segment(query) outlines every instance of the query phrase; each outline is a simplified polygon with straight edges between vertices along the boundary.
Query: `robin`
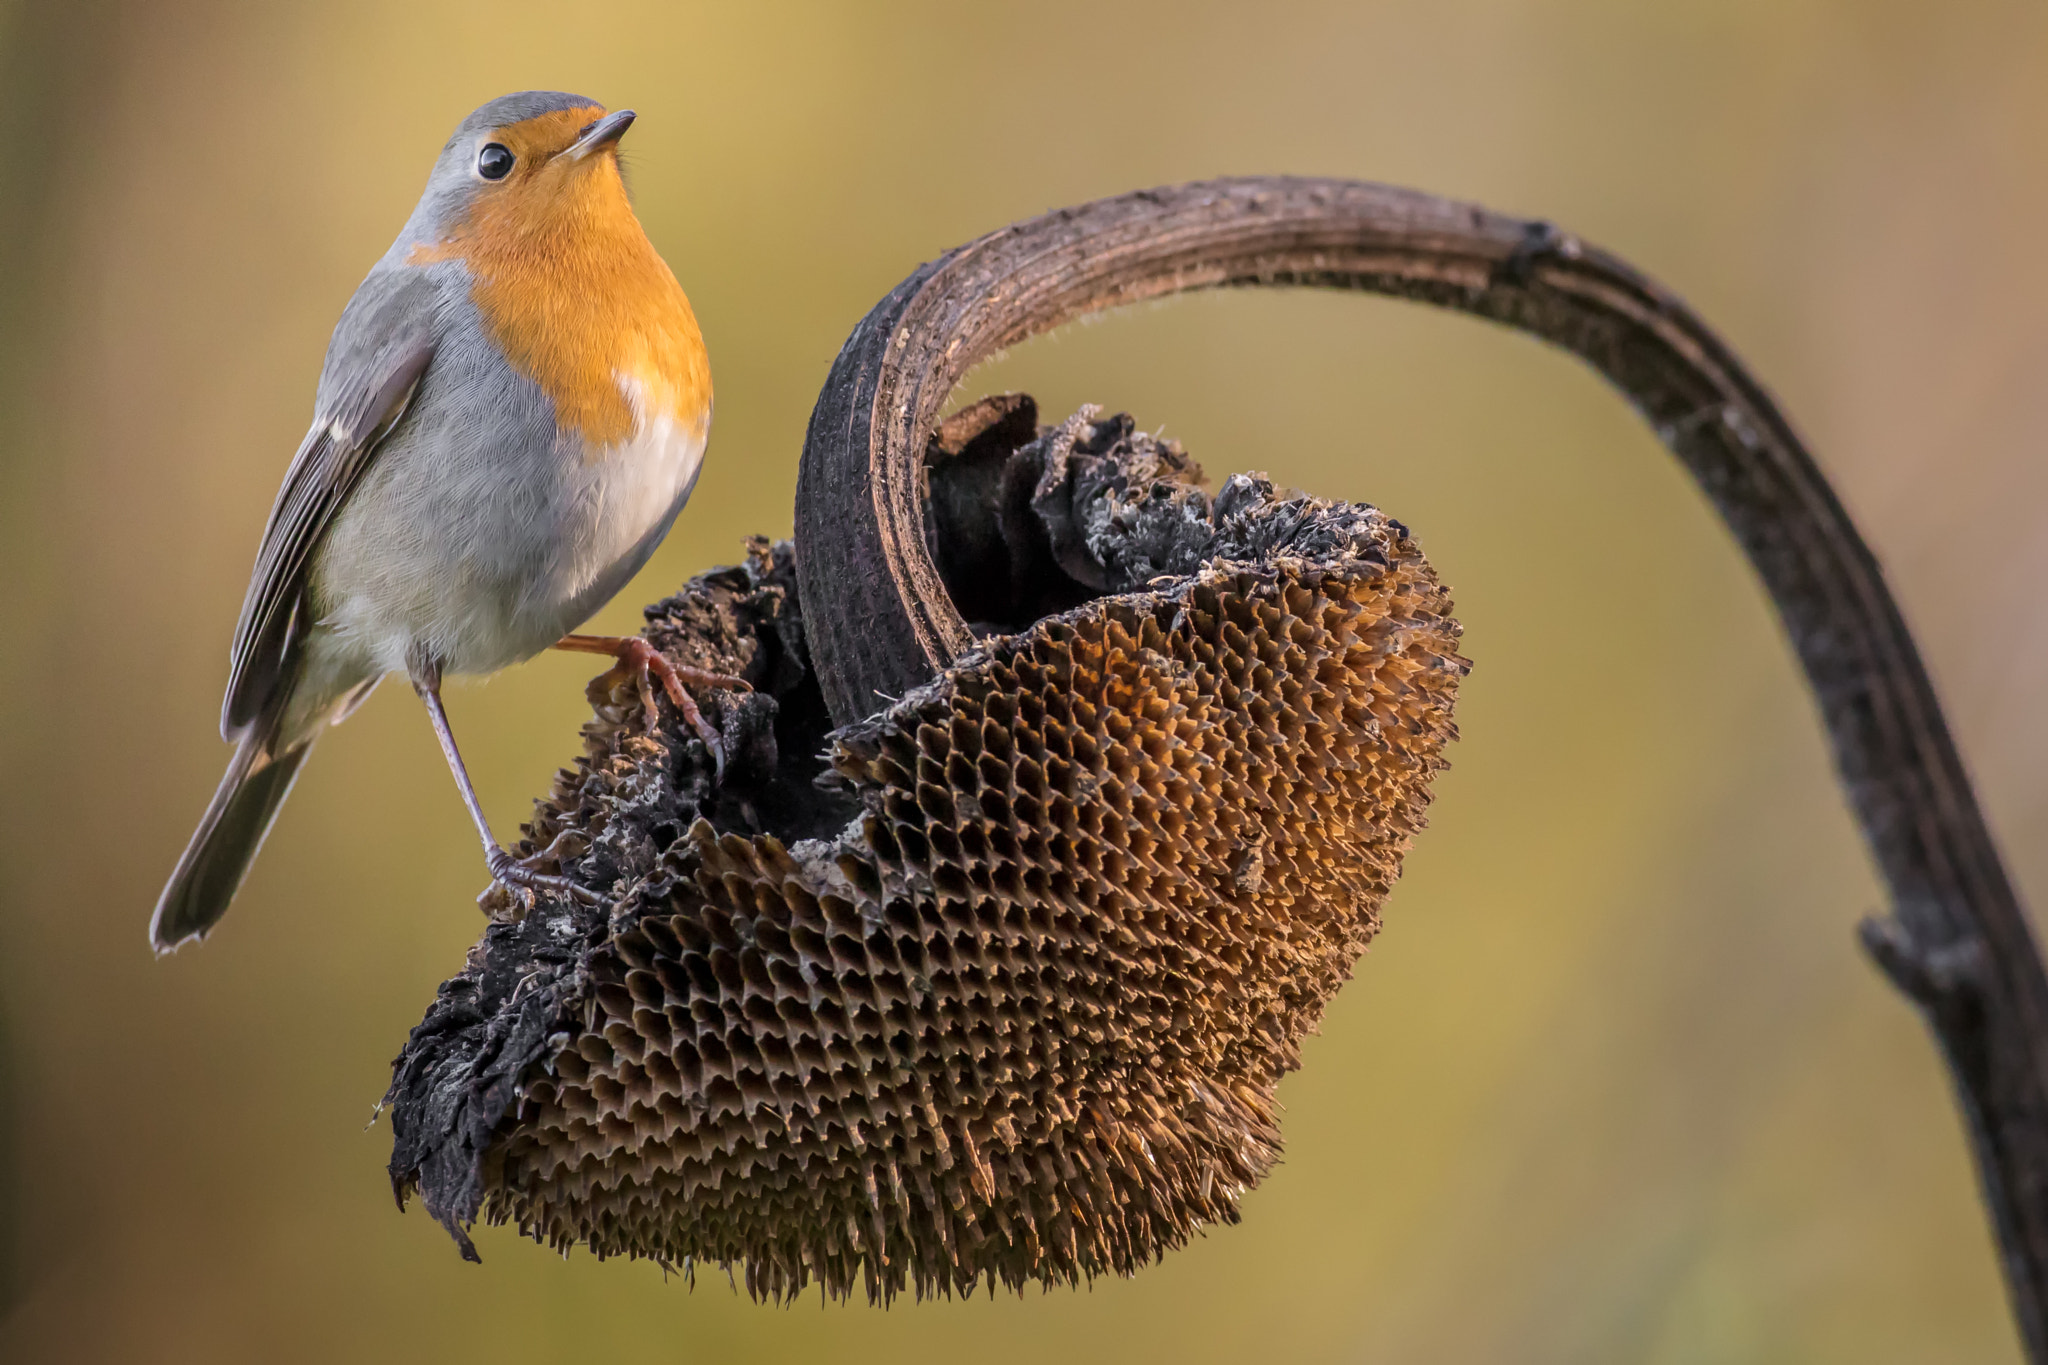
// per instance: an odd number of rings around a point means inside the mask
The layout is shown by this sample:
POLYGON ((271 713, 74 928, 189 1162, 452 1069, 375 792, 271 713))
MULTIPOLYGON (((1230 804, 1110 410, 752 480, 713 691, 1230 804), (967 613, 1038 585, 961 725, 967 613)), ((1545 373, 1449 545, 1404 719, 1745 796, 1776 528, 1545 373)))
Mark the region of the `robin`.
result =
POLYGON ((387 674, 403 671, 422 700, 482 843, 491 877, 521 895, 578 888, 516 859, 492 837, 448 724, 439 689, 447 674, 490 674, 551 647, 612 655, 611 681, 637 681, 650 724, 656 708, 650 674, 722 764, 716 738, 687 689, 746 684, 674 665, 640 639, 570 634, 643 566, 691 495, 713 412, 707 353, 686 295, 637 222, 621 176, 616 147, 636 116, 567 93, 525 92, 496 99, 465 118, 445 145, 412 216, 347 304, 327 350, 310 428, 289 468, 269 519, 233 641, 221 732, 236 747, 222 782, 156 905, 150 937, 160 953, 205 935, 226 911, 320 730, 347 717, 387 674))

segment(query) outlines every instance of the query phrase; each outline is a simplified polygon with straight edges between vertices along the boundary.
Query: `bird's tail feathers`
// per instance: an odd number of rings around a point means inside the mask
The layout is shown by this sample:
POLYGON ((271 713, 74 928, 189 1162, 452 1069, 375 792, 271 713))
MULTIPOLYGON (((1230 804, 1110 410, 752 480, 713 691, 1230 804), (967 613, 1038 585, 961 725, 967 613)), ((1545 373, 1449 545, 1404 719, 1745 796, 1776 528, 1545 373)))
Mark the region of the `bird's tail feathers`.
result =
POLYGON ((275 726, 258 723, 241 737, 227 770, 205 814, 160 897, 151 922, 151 943, 160 954, 208 934, 230 905, 289 792, 318 732, 274 753, 275 726))

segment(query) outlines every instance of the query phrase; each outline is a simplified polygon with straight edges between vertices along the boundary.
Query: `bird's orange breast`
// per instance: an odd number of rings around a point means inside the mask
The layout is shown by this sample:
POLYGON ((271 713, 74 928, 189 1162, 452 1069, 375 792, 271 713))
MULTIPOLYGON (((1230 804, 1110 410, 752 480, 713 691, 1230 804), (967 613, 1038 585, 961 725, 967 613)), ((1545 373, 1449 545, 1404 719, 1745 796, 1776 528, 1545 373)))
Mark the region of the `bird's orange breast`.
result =
MULTIPOLYGON (((631 438, 643 422, 668 417, 685 426, 707 422, 712 397, 708 361, 697 322, 683 290, 636 220, 613 155, 600 153, 588 164, 548 165, 506 194, 481 193, 470 214, 439 242, 417 244, 407 259, 415 263, 460 258, 472 273, 472 293, 486 332, 514 369, 531 380, 553 401, 559 429, 580 434, 590 455, 631 438), (651 411, 635 412, 628 386, 651 411)), ((533 126, 556 119, 577 127, 603 111, 569 110, 526 121, 533 126)), ((516 125, 499 135, 518 150, 514 135, 559 132, 516 125)))

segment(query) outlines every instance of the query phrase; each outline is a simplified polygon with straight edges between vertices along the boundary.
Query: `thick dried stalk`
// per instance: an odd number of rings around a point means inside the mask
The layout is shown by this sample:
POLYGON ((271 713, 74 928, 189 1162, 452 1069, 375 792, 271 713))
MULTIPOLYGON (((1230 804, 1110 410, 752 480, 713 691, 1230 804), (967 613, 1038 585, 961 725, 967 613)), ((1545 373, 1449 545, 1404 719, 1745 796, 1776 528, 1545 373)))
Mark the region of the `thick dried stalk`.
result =
POLYGON ((1894 914, 1862 925, 1863 942, 1891 979, 1921 1007, 1948 1061, 1971 1135, 2022 1335, 2034 1361, 2048 1365, 2048 980, 1915 646, 1873 556, 1781 411, 1727 348, 1683 303, 1618 259, 1552 227, 1401 189, 1338 180, 1257 178, 1195 184, 1111 198, 1002 229, 919 269, 868 315, 837 358, 812 418, 798 491, 797 530, 812 652, 835 720, 849 724, 930 677, 969 648, 969 632, 945 591, 924 540, 924 452, 942 406, 969 369, 996 352, 1086 313, 1187 290, 1232 285, 1320 285, 1398 295, 1489 317, 1563 346, 1608 377, 1692 473, 1761 575, 1815 691, 1849 800, 1891 891, 1894 914))

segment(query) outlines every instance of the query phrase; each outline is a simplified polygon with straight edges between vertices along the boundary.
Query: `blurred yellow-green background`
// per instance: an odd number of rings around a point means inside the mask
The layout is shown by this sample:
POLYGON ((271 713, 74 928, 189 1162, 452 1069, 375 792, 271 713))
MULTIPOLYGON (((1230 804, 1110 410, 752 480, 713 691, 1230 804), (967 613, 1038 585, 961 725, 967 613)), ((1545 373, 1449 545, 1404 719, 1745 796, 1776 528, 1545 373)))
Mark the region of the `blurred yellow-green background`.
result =
MULTIPOLYGON (((999 1302, 759 1308, 707 1279, 692 1293, 648 1265, 558 1256, 494 1229, 471 1267, 424 1214, 392 1208, 386 1126, 365 1127, 398 1045, 479 930, 477 849, 418 705, 394 685, 321 746, 234 912, 204 947, 158 963, 144 943, 149 907, 227 757, 213 730, 230 633, 266 510, 304 425, 328 327, 405 216, 448 129, 475 104, 519 87, 567 88, 642 114, 627 144, 642 220, 693 296, 712 350, 719 414, 703 483, 664 550, 599 623, 630 630, 639 604, 738 552, 744 532, 787 534, 800 436, 829 359, 862 312, 922 259, 1013 218, 1137 186, 1239 171, 1387 179, 1557 220, 1659 275, 1719 326, 1783 397, 1890 568, 2022 885, 2048 896, 2048 249, 2048 14, 2033 0, 1412 0, 1287 3, 800 4, 0 0, 0 1154, 0 1359, 62 1362, 622 1359, 694 1361, 1912 1361, 2017 1358, 1959 1124, 1928 1037, 1853 948, 1852 925, 1881 895, 1832 784, 1810 707, 1759 592, 1697 494, 1618 401, 1567 359, 1473 322, 1361 297, 1270 295, 1185 299, 1035 341, 974 377, 972 389, 1031 388, 1053 416, 1096 400, 1178 437, 1215 473, 1254 467, 1311 491, 1375 501, 1411 524, 1456 592, 1473 659, 1452 771, 1377 943, 1282 1090, 1288 1153, 1244 1215, 1132 1280, 999 1302)), ((548 656, 451 700, 488 811, 507 834, 573 749, 588 661, 548 656)))

